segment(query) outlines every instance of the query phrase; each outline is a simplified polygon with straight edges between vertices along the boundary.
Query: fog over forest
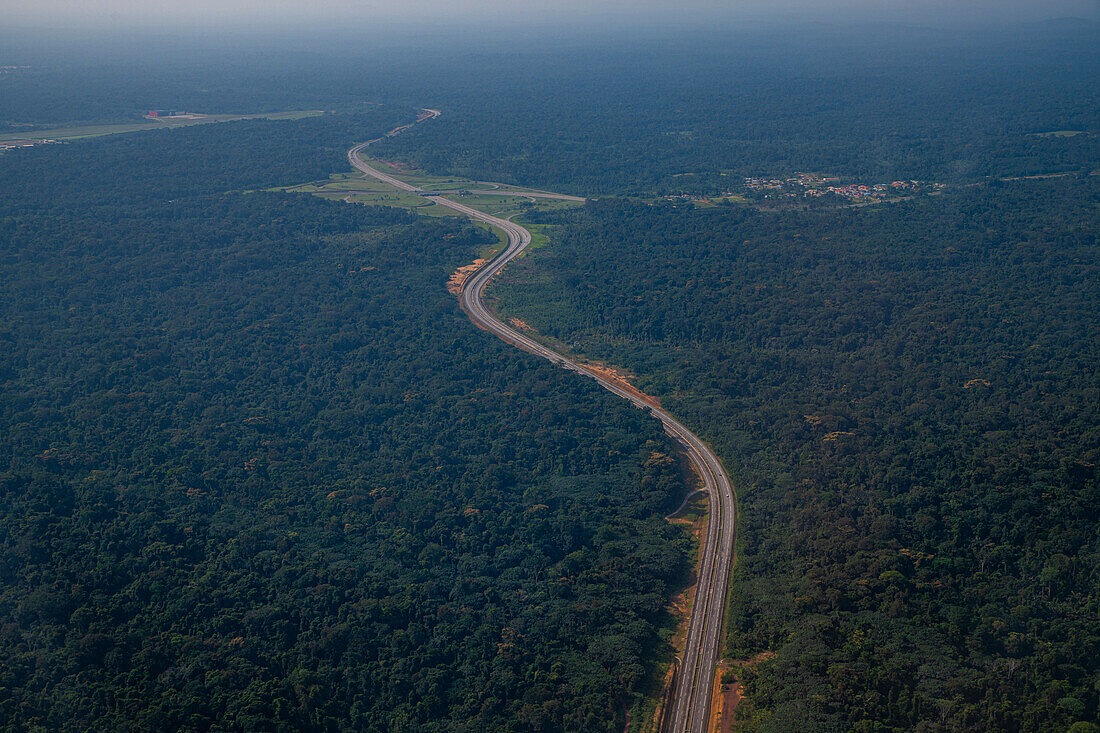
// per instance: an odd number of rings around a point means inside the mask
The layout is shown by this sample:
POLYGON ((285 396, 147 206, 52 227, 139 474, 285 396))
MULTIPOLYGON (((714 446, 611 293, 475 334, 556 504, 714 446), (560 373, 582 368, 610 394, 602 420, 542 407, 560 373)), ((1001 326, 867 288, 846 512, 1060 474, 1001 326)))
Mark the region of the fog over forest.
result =
POLYGON ((943 26, 964 25, 976 27, 1067 18, 1100 20, 1100 4, 1095 0, 974 0, 962 3, 949 0, 796 0, 723 2, 719 0, 688 0, 671 4, 657 0, 561 0, 552 4, 528 0, 506 3, 478 0, 457 3, 444 0, 412 0, 398 4, 381 0, 329 0, 307 3, 286 1, 258 3, 253 0, 197 0, 188 3, 144 2, 137 0, 91 0, 75 5, 64 0, 44 0, 34 3, 13 4, 4 11, 8 26, 109 32, 137 28, 218 33, 229 31, 267 31, 292 28, 294 33, 320 29, 360 32, 414 25, 419 29, 514 25, 549 25, 581 31, 595 22, 603 21, 602 30, 640 26, 739 25, 766 22, 796 22, 859 23, 898 22, 943 26))

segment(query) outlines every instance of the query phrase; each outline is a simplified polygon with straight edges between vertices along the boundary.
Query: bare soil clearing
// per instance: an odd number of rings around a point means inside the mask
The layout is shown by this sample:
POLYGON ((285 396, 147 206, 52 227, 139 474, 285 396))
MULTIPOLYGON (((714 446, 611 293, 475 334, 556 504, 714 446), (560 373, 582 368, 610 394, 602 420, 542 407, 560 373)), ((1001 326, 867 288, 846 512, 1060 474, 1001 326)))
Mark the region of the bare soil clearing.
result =
POLYGON ((722 662, 717 667, 715 678, 715 699, 719 702, 711 708, 712 719, 708 729, 717 733, 733 733, 737 721, 736 710, 743 697, 742 687, 736 676, 738 670, 749 668, 772 659, 777 655, 773 652, 762 652, 747 660, 742 660, 722 662), (722 678, 726 672, 733 672, 733 681, 727 684, 722 683, 722 678))
POLYGON ((487 263, 488 259, 477 259, 472 264, 460 267, 452 274, 446 286, 448 291, 455 295, 460 295, 463 291, 464 285, 467 279, 487 263))

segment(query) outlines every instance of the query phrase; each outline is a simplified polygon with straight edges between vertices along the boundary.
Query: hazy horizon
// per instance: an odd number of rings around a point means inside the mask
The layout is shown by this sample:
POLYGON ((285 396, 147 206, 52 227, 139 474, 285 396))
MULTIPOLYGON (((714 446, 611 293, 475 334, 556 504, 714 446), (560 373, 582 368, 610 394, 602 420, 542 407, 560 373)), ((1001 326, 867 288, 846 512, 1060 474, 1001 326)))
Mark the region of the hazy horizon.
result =
MULTIPOLYGON (((382 0, 329 0, 307 4, 285 1, 261 4, 255 0, 203 0, 155 2, 136 0, 89 0, 76 6, 66 0, 42 0, 33 4, 6 3, 5 20, 9 31, 78 31, 98 33, 137 30, 172 32, 252 32, 332 30, 394 30, 529 25, 573 26, 582 31, 595 22, 633 26, 761 23, 766 22, 864 22, 913 23, 933 26, 1000 25, 1076 17, 1100 22, 1100 0, 979 0, 962 5, 946 0, 828 0, 795 0, 727 2, 692 0, 670 7, 667 2, 611 0, 562 0, 550 6, 528 0, 506 4, 485 0, 457 3, 440 0, 412 0, 399 6, 382 0)), ((614 30, 615 25, 602 25, 601 30, 614 30)))

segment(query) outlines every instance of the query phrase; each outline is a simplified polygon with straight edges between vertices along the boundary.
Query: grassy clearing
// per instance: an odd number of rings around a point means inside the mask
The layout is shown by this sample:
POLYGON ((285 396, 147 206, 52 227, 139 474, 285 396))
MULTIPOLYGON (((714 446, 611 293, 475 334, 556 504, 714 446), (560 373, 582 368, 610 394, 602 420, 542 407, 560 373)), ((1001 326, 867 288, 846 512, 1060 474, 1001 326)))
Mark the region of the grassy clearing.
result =
POLYGON ((548 245, 549 239, 546 233, 547 225, 536 225, 524 222, 523 226, 531 232, 531 243, 528 248, 528 251, 535 250, 548 245))
POLYGON ((433 216, 455 216, 457 213, 415 194, 392 190, 388 192, 364 193, 332 192, 321 192, 316 195, 368 205, 392 206, 407 209, 418 214, 433 216))
POLYGON ((708 506, 708 498, 706 494, 699 494, 690 501, 676 514, 671 516, 670 519, 677 520, 682 520, 692 524, 698 521, 706 515, 708 506))
POLYGON ((1053 131, 1038 133, 1032 133, 1032 136, 1041 137, 1051 137, 1064 138, 1073 137, 1079 135, 1087 134, 1087 131, 1077 130, 1060 130, 1058 131, 1053 131))
POLYGON ((172 128, 219 122, 252 119, 293 120, 324 115, 322 110, 303 110, 249 115, 209 115, 194 119, 178 119, 146 120, 140 122, 100 125, 64 127, 28 132, 0 134, 0 141, 21 139, 32 140, 69 140, 155 129, 172 128))
MULTIPOLYGON (((333 173, 326 179, 269 190, 316 195, 325 199, 370 205, 393 206, 428 216, 464 216, 446 207, 433 203, 423 196, 401 190, 379 180, 356 173, 333 173)), ((523 213, 533 210, 557 210, 579 206, 581 202, 538 198, 509 194, 478 194, 466 193, 447 196, 452 200, 500 218, 518 217, 521 222, 523 213)), ((421 173, 411 174, 373 159, 372 164, 387 173, 426 190, 494 190, 502 187, 498 184, 472 181, 462 178, 431 176, 421 173)), ((478 257, 490 259, 507 246, 508 240, 503 231, 483 222, 471 221, 473 225, 482 227, 494 235, 496 242, 486 246, 478 253, 478 257)), ((548 245, 546 227, 523 222, 532 234, 531 250, 548 245)), ((507 187, 501 190, 520 191, 515 188, 507 187)))
POLYGON ((497 243, 485 246, 478 254, 478 258, 490 259, 508 246, 508 237, 502 230, 482 222, 472 222, 490 232, 497 238, 497 243))
POLYGON ((323 110, 301 110, 299 111, 289 111, 250 116, 246 118, 260 118, 272 120, 295 120, 325 115, 323 110))
POLYGON ((412 185, 428 190, 474 190, 483 191, 496 190, 525 193, 554 193, 538 189, 508 184, 482 181, 453 176, 435 176, 418 169, 407 169, 386 161, 375 159, 369 159, 363 154, 363 158, 383 172, 396 177, 412 185))
MULTIPOLYGON (((377 160, 371 160, 372 164, 387 173, 428 191, 464 191, 468 193, 448 195, 450 199, 485 213, 502 218, 516 217, 535 209, 547 211, 580 206, 580 202, 528 197, 511 193, 472 194, 470 190, 500 190, 515 192, 520 189, 455 177, 432 176, 419 172, 407 172, 377 160)), ((429 216, 460 216, 457 212, 429 201, 425 197, 397 189, 379 180, 356 173, 333 173, 326 179, 271 190, 313 194, 327 199, 374 205, 394 206, 429 216)), ((490 256, 507 243, 507 236, 491 225, 473 222, 494 233, 499 243, 488 246, 479 254, 483 257, 490 256)), ((541 227, 526 226, 532 230, 532 248, 544 247, 548 241, 541 227)))

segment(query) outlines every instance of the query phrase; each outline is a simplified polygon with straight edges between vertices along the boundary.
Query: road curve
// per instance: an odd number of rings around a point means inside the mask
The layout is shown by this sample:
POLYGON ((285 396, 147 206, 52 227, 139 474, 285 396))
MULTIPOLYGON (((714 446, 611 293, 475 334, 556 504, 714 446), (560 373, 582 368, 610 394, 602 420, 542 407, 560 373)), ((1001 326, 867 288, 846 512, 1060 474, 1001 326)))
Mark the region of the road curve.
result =
MULTIPOLYGON (((736 517, 736 502, 731 483, 718 458, 701 440, 667 412, 646 400, 645 396, 546 347, 500 321, 486 307, 482 296, 490 280, 529 245, 531 233, 521 226, 408 184, 373 167, 359 158, 358 153, 374 140, 356 146, 347 152, 349 163, 363 173, 403 190, 417 194, 468 217, 501 229, 507 235, 508 243, 504 250, 467 280, 460 297, 460 304, 475 324, 513 345, 568 369, 593 378, 604 387, 650 413, 663 423, 665 432, 682 446, 702 480, 710 499, 710 509, 705 538, 701 548, 702 562, 693 600, 684 652, 675 677, 671 711, 665 711, 663 733, 708 733, 715 666, 720 653, 723 619, 733 552, 736 517)), ((440 113, 435 110, 427 110, 421 120, 432 119, 440 113)), ((407 128, 397 128, 390 136, 407 128)))

